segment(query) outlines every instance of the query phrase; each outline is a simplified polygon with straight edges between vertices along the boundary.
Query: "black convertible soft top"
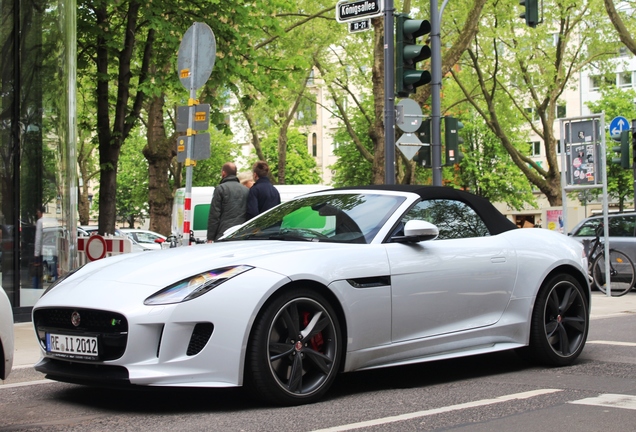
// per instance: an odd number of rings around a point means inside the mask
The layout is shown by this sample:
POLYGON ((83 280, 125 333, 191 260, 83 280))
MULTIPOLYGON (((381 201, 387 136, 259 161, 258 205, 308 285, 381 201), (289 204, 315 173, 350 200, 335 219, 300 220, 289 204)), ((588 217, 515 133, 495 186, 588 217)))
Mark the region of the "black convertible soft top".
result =
POLYGON ((498 234, 517 228, 515 224, 498 211, 488 200, 468 192, 449 187, 416 185, 369 185, 364 186, 341 188, 336 190, 350 190, 354 189, 367 190, 381 190, 388 191, 409 192, 417 194, 424 200, 437 199, 451 199, 460 201, 465 203, 475 210, 478 215, 483 219, 492 236, 498 234))

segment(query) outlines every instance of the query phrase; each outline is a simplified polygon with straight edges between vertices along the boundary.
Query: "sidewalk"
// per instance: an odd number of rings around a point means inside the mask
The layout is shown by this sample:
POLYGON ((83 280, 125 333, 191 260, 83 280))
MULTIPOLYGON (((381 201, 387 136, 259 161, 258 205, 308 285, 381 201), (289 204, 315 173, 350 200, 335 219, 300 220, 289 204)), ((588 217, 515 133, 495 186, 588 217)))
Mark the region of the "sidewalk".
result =
MULTIPOLYGON (((40 359, 40 352, 32 324, 30 323, 19 323, 14 325, 15 341, 15 347, 13 369, 18 368, 31 367, 40 359)), ((592 302, 591 319, 601 318, 623 314, 636 313, 636 293, 631 292, 622 297, 615 298, 606 296, 599 292, 592 292, 592 302)))

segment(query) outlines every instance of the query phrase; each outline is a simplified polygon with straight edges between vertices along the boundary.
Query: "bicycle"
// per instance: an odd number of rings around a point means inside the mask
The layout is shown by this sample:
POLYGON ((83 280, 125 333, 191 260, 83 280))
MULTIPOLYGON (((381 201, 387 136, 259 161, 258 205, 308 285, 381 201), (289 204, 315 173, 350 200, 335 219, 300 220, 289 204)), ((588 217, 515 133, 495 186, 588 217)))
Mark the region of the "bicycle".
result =
MULTIPOLYGON (((625 295, 632 289, 636 281, 636 271, 633 261, 624 253, 615 249, 609 249, 609 270, 611 286, 611 296, 618 297, 625 295)), ((600 224, 595 231, 595 236, 588 254, 589 270, 595 285, 601 292, 606 293, 606 279, 605 248, 601 236, 604 224, 600 224)))

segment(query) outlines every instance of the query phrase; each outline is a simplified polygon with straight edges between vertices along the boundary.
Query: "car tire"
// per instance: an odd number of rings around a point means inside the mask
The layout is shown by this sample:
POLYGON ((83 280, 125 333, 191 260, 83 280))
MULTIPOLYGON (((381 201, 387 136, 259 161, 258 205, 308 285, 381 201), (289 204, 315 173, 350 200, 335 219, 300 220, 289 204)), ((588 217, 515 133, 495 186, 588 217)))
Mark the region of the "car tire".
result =
POLYGON ((546 282, 537 296, 532 314, 529 345, 522 352, 526 358, 540 364, 555 366, 564 366, 573 363, 583 350, 587 338, 589 327, 589 302, 580 283, 573 276, 562 274, 553 277, 546 282))
POLYGON ((333 382, 339 369, 342 356, 342 335, 337 315, 327 300, 318 293, 308 289, 301 288, 287 291, 278 296, 264 308, 257 318, 250 336, 247 350, 245 378, 247 387, 264 401, 280 405, 297 405, 316 402, 325 394, 333 382))

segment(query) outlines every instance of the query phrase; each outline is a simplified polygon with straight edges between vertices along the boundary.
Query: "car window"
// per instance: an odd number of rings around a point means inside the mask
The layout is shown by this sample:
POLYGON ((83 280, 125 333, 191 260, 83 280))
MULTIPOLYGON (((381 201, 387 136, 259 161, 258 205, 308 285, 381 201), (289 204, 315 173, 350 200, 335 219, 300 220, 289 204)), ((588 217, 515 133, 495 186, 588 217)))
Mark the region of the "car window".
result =
POLYGON ((398 196, 367 194, 334 194, 305 197, 286 202, 248 222, 235 232, 227 236, 224 240, 258 240, 262 239, 291 240, 295 239, 347 243, 367 243, 371 242, 385 222, 406 198, 398 196))
POLYGON ((437 226, 439 230, 439 239, 450 239, 467 238, 489 236, 489 232, 484 222, 478 214, 469 206, 465 203, 459 201, 444 199, 437 200, 427 200, 421 201, 408 211, 401 221, 405 224, 408 221, 414 219, 424 220, 437 226))
POLYGON ((596 230, 602 221, 599 219, 592 219, 583 223, 579 228, 572 236, 578 237, 591 236, 595 236, 596 230))
POLYGON ((159 237, 153 234, 145 232, 135 232, 136 240, 140 243, 154 243, 157 238, 159 238, 159 237))
MULTIPOLYGON (((636 216, 613 216, 608 218, 609 228, 609 237, 633 237, 636 229, 636 216)), ((583 223, 573 235, 575 237, 594 237, 596 230, 603 221, 599 217, 594 219, 591 219, 583 223)))
POLYGON ((616 237, 634 237, 634 216, 617 216, 615 217, 609 218, 609 236, 616 237))

